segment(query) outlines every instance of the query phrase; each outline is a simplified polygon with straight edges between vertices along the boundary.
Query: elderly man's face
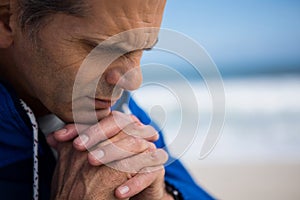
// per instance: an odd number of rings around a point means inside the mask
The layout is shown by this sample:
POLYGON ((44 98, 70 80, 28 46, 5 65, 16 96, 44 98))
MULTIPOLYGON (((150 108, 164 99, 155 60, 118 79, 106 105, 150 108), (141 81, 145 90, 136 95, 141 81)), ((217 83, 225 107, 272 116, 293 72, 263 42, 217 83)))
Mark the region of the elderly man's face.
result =
POLYGON ((105 47, 99 52, 99 56, 93 56, 93 62, 89 70, 89 64, 85 64, 83 76, 79 76, 78 88, 81 92, 74 95, 73 91, 74 87, 74 83, 79 70, 87 56, 96 45, 116 34, 133 29, 140 28, 159 27, 161 23, 165 0, 87 0, 90 9, 85 17, 81 18, 64 14, 54 14, 38 34, 41 40, 37 40, 37 46, 33 45, 29 37, 20 30, 15 35, 13 56, 19 79, 20 84, 27 95, 41 102, 45 107, 49 111, 56 114, 64 120, 69 122, 73 121, 72 104, 73 97, 73 106, 76 110, 79 122, 90 122, 96 108, 96 115, 98 120, 106 116, 110 111, 110 101, 114 102, 120 97, 124 89, 132 90, 137 89, 140 85, 142 80, 140 68, 140 61, 142 54, 142 49, 150 48, 157 40, 157 30, 148 29, 134 33, 125 34, 118 38, 117 44, 108 51, 114 55, 118 55, 114 51, 120 51, 121 46, 132 46, 128 53, 115 59, 106 69, 99 65, 99 72, 96 67, 105 58, 101 53, 105 52, 105 47), (90 88, 93 84, 97 88, 90 88))

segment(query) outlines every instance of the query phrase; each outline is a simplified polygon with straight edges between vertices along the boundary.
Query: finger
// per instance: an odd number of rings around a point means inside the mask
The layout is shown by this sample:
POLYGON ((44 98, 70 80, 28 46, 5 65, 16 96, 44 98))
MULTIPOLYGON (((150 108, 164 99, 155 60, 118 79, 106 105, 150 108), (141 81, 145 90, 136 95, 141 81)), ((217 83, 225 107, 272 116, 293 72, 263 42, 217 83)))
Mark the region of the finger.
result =
POLYGON ((47 135, 46 140, 49 146, 55 149, 57 148, 58 142, 54 137, 55 136, 51 133, 52 134, 47 135))
MULTIPOLYGON (((129 157, 135 154, 132 152, 137 152, 136 150, 132 150, 130 154, 129 149, 128 152, 125 152, 125 155, 123 155, 124 151, 121 151, 121 155, 120 153, 115 153, 116 155, 114 159, 108 159, 112 161, 104 161, 107 158, 103 158, 104 160, 101 158, 97 157, 99 154, 105 156, 109 153, 107 153, 101 152, 101 149, 100 147, 104 147, 105 145, 102 146, 102 142, 98 147, 99 149, 100 152, 98 152, 97 153, 97 149, 91 153, 88 154, 88 159, 91 165, 97 166, 114 161, 121 160, 122 158, 126 158, 129 157)), ((144 151, 145 153, 148 152, 154 152, 157 148, 154 143, 151 142, 147 142, 147 146, 144 151)), ((114 155, 114 151, 110 151, 113 152, 114 155)), ((136 146, 134 145, 133 145, 131 146, 136 146)), ((144 149, 143 147, 142 149, 144 149)), ((140 152, 142 152, 141 150, 140 152)))
POLYGON ((158 140, 159 136, 158 132, 151 126, 149 125, 144 125, 140 123, 133 123, 124 128, 122 131, 128 135, 129 135, 142 138, 147 140, 148 141, 154 142, 154 141, 158 140))
POLYGON ((60 142, 65 142, 73 140, 74 138, 78 136, 78 132, 84 131, 85 130, 89 127, 88 125, 76 124, 69 124, 64 127, 64 128, 54 132, 53 134, 55 139, 60 142))
POLYGON ((154 141, 158 140, 159 136, 158 132, 151 126, 141 125, 143 124, 135 122, 133 123, 128 125, 120 132, 119 133, 108 140, 106 140, 102 142, 97 145, 99 147, 107 145, 121 140, 121 139, 125 139, 127 137, 133 137, 142 138, 150 142, 154 142, 154 141))
POLYGON ((129 136, 125 133, 121 131, 121 132, 118 133, 118 134, 107 140, 101 141, 103 142, 98 143, 96 148, 98 148, 111 144, 115 143, 119 141, 128 137, 132 137, 133 136, 129 136))
POLYGON ((148 167, 152 167, 162 165, 167 162, 168 157, 167 153, 163 150, 161 149, 157 149, 152 152, 144 152, 134 156, 130 157, 117 161, 108 164, 106 165, 116 170, 128 173, 134 174, 138 172, 142 169, 148 167))
MULTIPOLYGON (((126 134, 131 131, 127 130, 130 128, 128 127, 134 126, 132 127, 137 126, 141 126, 141 123, 139 122, 133 122, 132 124, 128 124, 127 127, 126 129, 126 127, 121 131, 117 134, 112 137, 97 144, 97 147, 102 147, 109 144, 114 143, 123 139, 127 137, 132 137, 128 134, 126 134), (126 130, 128 131, 124 131, 125 130, 126 130), (126 133, 124 132, 128 132, 126 133)), ((153 136, 146 139, 149 141, 155 140, 155 138, 158 138, 158 134, 157 136, 153 136)), ((136 118, 136 117, 132 115, 131 117, 136 118)), ((132 133, 131 135, 133 135, 132 133)))
POLYGON ((137 154, 141 153, 148 149, 151 150, 155 150, 156 148, 154 144, 144 139, 145 138, 152 140, 158 138, 158 134, 155 129, 150 126, 143 126, 136 124, 138 123, 133 123, 124 128, 122 132, 115 136, 111 139, 105 141, 97 145, 96 149, 90 152, 88 156, 88 159, 91 165, 97 166, 130 157, 137 154), (131 135, 127 135, 130 133, 131 135))
POLYGON ((110 143, 104 146, 96 147, 98 148, 92 151, 88 154, 88 159, 90 163, 91 164, 97 166, 102 164, 106 164, 111 162, 114 161, 120 160, 143 152, 147 149, 151 147, 151 143, 141 138, 134 137, 130 136, 128 136, 125 138, 120 140, 113 143, 110 143))
POLYGON ((164 193, 163 178, 164 180, 164 167, 162 166, 158 166, 154 167, 151 167, 145 168, 143 173, 139 173, 135 176, 120 186, 115 190, 115 195, 116 197, 121 199, 128 198, 132 197, 140 193, 150 186, 150 184, 154 186, 150 189, 153 191, 149 191, 149 196, 151 193, 151 199, 160 199, 163 197, 164 193))
POLYGON ((100 142, 112 137, 117 134, 125 127, 129 124, 135 122, 135 119, 132 118, 131 115, 127 115, 119 112, 114 111, 106 118, 105 118, 98 123, 92 126, 82 133, 79 137, 74 140, 74 147, 79 150, 83 151, 92 147, 100 142))

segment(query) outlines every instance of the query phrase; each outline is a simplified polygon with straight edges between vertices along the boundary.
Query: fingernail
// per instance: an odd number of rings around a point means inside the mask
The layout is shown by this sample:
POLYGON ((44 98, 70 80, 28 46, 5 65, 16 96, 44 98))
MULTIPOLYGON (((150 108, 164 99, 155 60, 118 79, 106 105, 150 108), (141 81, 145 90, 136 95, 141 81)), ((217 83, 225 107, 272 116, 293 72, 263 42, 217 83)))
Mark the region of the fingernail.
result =
POLYGON ((100 159, 104 157, 104 151, 100 150, 96 150, 93 154, 97 159, 100 159))
POLYGON ((122 194, 123 195, 129 192, 129 187, 127 186, 123 186, 118 189, 121 195, 122 194))
POLYGON ((83 134, 84 135, 80 135, 79 138, 77 138, 75 142, 77 145, 81 145, 81 146, 86 144, 89 140, 89 137, 88 136, 83 134))
POLYGON ((57 131, 54 133, 60 135, 65 135, 67 133, 67 129, 62 129, 57 131))

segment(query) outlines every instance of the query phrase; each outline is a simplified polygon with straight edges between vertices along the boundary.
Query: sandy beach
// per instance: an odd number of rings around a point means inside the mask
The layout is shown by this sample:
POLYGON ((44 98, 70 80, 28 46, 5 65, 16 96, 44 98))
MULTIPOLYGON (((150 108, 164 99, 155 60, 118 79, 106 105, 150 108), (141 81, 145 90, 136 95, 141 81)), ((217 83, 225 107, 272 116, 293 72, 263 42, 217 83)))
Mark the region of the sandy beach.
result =
POLYGON ((200 163, 186 163, 197 182, 218 199, 227 200, 300 200, 300 162, 296 163, 274 163, 240 164, 207 164, 199 162, 200 163))

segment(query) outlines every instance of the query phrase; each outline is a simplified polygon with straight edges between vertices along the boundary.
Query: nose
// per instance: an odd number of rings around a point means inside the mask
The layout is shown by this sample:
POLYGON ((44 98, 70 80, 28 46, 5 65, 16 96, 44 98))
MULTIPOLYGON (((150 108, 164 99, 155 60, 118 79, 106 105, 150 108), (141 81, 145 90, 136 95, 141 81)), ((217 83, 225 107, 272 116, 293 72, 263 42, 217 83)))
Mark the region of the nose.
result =
POLYGON ((107 70, 105 74, 105 79, 108 84, 112 85, 117 86, 125 90, 135 90, 139 88, 142 82, 142 74, 141 69, 139 64, 138 62, 138 66, 135 66, 121 65, 110 67, 107 70))

